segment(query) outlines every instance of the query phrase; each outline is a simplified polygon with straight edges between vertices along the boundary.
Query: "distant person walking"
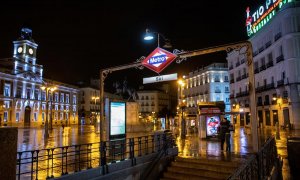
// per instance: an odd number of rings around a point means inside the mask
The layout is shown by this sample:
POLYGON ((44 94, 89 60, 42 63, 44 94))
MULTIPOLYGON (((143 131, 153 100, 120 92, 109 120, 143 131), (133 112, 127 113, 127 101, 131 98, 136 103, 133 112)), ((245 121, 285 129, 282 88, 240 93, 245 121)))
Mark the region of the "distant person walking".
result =
POLYGON ((226 141, 226 151, 230 152, 230 122, 225 118, 221 121, 219 130, 221 141, 221 149, 223 152, 224 148, 224 144, 226 141))

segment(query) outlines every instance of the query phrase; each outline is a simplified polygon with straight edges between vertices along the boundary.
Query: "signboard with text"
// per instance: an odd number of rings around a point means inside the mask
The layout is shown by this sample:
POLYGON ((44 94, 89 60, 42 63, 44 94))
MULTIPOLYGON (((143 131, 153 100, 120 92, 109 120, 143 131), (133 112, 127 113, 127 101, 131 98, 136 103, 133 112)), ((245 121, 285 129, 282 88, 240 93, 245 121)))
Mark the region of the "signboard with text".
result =
POLYGON ((265 0, 259 7, 253 10, 250 10, 250 7, 247 7, 246 12, 246 23, 247 33, 249 37, 253 35, 257 32, 269 22, 276 14, 282 7, 284 4, 292 2, 294 0, 265 0))
POLYGON ((166 81, 177 80, 178 76, 177 77, 177 73, 173 73, 175 74, 171 74, 165 75, 157 76, 145 78, 143 78, 143 84, 153 83, 166 81))
POLYGON ((156 72, 157 73, 159 73, 171 63, 172 63, 174 59, 176 59, 177 56, 176 55, 169 52, 165 50, 158 47, 151 53, 151 54, 142 61, 142 65, 156 72))

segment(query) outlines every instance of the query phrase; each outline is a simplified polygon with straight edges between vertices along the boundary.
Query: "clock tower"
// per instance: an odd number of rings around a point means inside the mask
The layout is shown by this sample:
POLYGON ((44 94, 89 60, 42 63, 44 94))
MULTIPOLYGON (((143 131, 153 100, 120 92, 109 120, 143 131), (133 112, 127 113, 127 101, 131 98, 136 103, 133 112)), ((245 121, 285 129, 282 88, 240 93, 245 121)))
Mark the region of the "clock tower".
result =
POLYGON ((22 28, 20 37, 15 41, 12 43, 14 44, 13 57, 15 61, 15 65, 14 70, 15 74, 23 74, 25 78, 26 77, 32 78, 36 79, 36 78, 40 79, 42 78, 43 68, 41 65, 36 64, 36 53, 38 45, 34 41, 32 37, 32 30, 28 28, 22 28))

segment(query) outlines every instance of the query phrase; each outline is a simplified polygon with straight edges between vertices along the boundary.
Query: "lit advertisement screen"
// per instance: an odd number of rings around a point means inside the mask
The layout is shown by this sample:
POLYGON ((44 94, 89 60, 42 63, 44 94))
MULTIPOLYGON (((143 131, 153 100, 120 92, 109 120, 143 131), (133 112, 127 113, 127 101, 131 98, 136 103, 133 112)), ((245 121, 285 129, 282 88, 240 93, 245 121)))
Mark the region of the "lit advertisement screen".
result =
POLYGON ((220 117, 218 116, 207 116, 206 121, 207 132, 207 136, 216 136, 218 131, 218 127, 220 124, 220 117))
POLYGON ((124 102, 111 102, 110 105, 110 136, 120 136, 125 135, 126 127, 126 103, 124 102))

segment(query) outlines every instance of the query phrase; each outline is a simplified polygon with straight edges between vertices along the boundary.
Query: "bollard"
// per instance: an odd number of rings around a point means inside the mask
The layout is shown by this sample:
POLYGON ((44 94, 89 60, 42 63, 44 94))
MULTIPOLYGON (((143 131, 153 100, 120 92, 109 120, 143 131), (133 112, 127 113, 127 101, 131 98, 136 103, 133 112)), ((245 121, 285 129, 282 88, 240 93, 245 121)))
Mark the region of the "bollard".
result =
POLYGON ((18 129, 15 127, 1 127, 0 130, 0 179, 3 180, 15 180, 16 178, 16 173, 17 153, 17 139, 18 129))
POLYGON ((280 140, 280 133, 279 124, 280 123, 276 122, 276 139, 279 140, 280 140))

